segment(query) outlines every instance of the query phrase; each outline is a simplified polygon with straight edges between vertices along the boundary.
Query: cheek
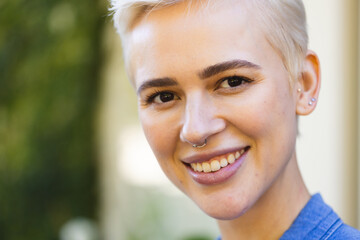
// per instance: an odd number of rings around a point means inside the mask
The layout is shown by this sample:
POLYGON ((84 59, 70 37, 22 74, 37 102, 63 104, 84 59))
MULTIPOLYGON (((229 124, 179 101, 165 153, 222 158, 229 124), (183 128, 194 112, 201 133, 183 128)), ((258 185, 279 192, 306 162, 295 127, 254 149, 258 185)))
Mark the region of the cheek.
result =
POLYGON ((144 110, 140 110, 139 113, 140 120, 146 137, 149 144, 152 150, 160 165, 166 174, 167 170, 169 164, 173 163, 173 156, 179 136, 178 128, 177 127, 176 118, 174 115, 154 114, 148 111, 144 110))
POLYGON ((277 165, 283 165, 279 162, 285 162, 290 158, 294 148, 296 136, 296 122, 295 105, 289 94, 284 93, 266 88, 270 91, 259 91, 255 97, 249 98, 242 104, 234 104, 242 101, 234 101, 226 105, 226 109, 236 109, 234 114, 229 111, 227 115, 230 123, 233 127, 234 133, 239 132, 247 138, 249 144, 254 148, 253 154, 256 160, 253 162, 258 170, 262 169, 277 168, 277 165))
POLYGON ((147 140, 156 157, 158 158, 165 154, 166 150, 168 147, 166 143, 168 142, 167 140, 169 137, 168 133, 163 128, 160 121, 155 118, 149 116, 149 114, 144 113, 140 112, 139 115, 142 126, 147 140))
POLYGON ((290 94, 290 90, 283 87, 282 91, 275 86, 277 85, 271 86, 272 85, 263 87, 257 91, 250 94, 246 101, 234 101, 229 105, 228 109, 236 109, 236 114, 232 114, 232 122, 241 127, 243 133, 255 139, 258 138, 264 138, 272 136, 274 134, 281 134, 281 130, 292 131, 288 128, 295 128, 294 123, 296 119, 296 114, 295 103, 290 94))
POLYGON ((261 101, 257 100, 247 104, 235 104, 227 105, 226 109, 233 109, 227 113, 229 121, 235 128, 245 135, 253 139, 254 139, 268 135, 274 128, 276 125, 277 119, 281 118, 281 113, 276 110, 275 109, 272 103, 265 101, 261 101))

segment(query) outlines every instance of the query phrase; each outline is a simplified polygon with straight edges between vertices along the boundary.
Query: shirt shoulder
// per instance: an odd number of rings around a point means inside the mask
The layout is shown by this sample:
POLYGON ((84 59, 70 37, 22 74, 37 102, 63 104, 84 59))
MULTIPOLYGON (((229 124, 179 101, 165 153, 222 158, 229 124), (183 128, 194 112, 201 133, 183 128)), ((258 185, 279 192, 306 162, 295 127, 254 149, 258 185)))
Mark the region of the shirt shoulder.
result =
POLYGON ((288 230, 284 234, 279 240, 310 240, 319 239, 323 240, 352 239, 360 239, 360 231, 353 228, 345 224, 340 218, 333 210, 333 209, 324 202, 320 194, 315 194, 309 201, 300 213, 288 230))
POLYGON ((327 239, 330 240, 346 239, 349 240, 359 240, 360 238, 360 231, 345 224, 343 224, 327 239))

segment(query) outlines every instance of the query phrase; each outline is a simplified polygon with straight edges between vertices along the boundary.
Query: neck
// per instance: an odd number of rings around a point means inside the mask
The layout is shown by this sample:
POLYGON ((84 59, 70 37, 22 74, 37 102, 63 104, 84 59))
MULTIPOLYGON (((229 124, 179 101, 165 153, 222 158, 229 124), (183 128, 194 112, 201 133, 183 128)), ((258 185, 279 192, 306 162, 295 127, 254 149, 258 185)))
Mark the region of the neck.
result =
POLYGON ((310 198, 310 195, 302 179, 297 163, 295 152, 294 154, 282 173, 271 186, 245 214, 233 220, 217 220, 221 231, 223 240, 254 239, 279 239, 282 235, 290 226, 310 198))

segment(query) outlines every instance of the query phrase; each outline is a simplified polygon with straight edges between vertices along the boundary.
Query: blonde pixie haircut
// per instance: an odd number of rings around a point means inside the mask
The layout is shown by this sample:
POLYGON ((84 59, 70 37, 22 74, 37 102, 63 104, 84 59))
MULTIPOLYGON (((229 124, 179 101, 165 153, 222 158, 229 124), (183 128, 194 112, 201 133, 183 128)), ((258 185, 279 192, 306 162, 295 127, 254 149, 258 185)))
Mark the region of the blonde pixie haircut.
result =
MULTIPOLYGON (((302 0, 244 0, 257 10, 254 13, 260 27, 269 43, 281 57, 284 65, 288 72, 291 80, 291 84, 301 76, 303 66, 303 62, 308 48, 308 39, 305 9, 302 0)), ((136 20, 152 10, 169 6, 183 1, 187 1, 191 2, 193 0, 111 0, 111 7, 110 9, 113 13, 114 24, 124 43, 127 34, 136 20)), ((217 0, 203 0, 206 1, 219 1, 217 0)))

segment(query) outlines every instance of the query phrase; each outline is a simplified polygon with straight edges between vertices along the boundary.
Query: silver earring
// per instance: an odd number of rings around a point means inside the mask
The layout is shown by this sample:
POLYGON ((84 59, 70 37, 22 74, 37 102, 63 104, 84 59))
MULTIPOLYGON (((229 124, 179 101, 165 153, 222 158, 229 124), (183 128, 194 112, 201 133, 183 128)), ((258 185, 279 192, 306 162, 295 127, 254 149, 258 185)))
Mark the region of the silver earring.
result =
POLYGON ((312 106, 315 101, 316 103, 316 98, 311 98, 311 99, 308 104, 310 106, 312 106))
POLYGON ((207 144, 207 139, 205 139, 204 143, 202 145, 198 145, 193 143, 189 141, 185 138, 184 139, 185 141, 192 145, 193 148, 202 148, 206 146, 207 144))

